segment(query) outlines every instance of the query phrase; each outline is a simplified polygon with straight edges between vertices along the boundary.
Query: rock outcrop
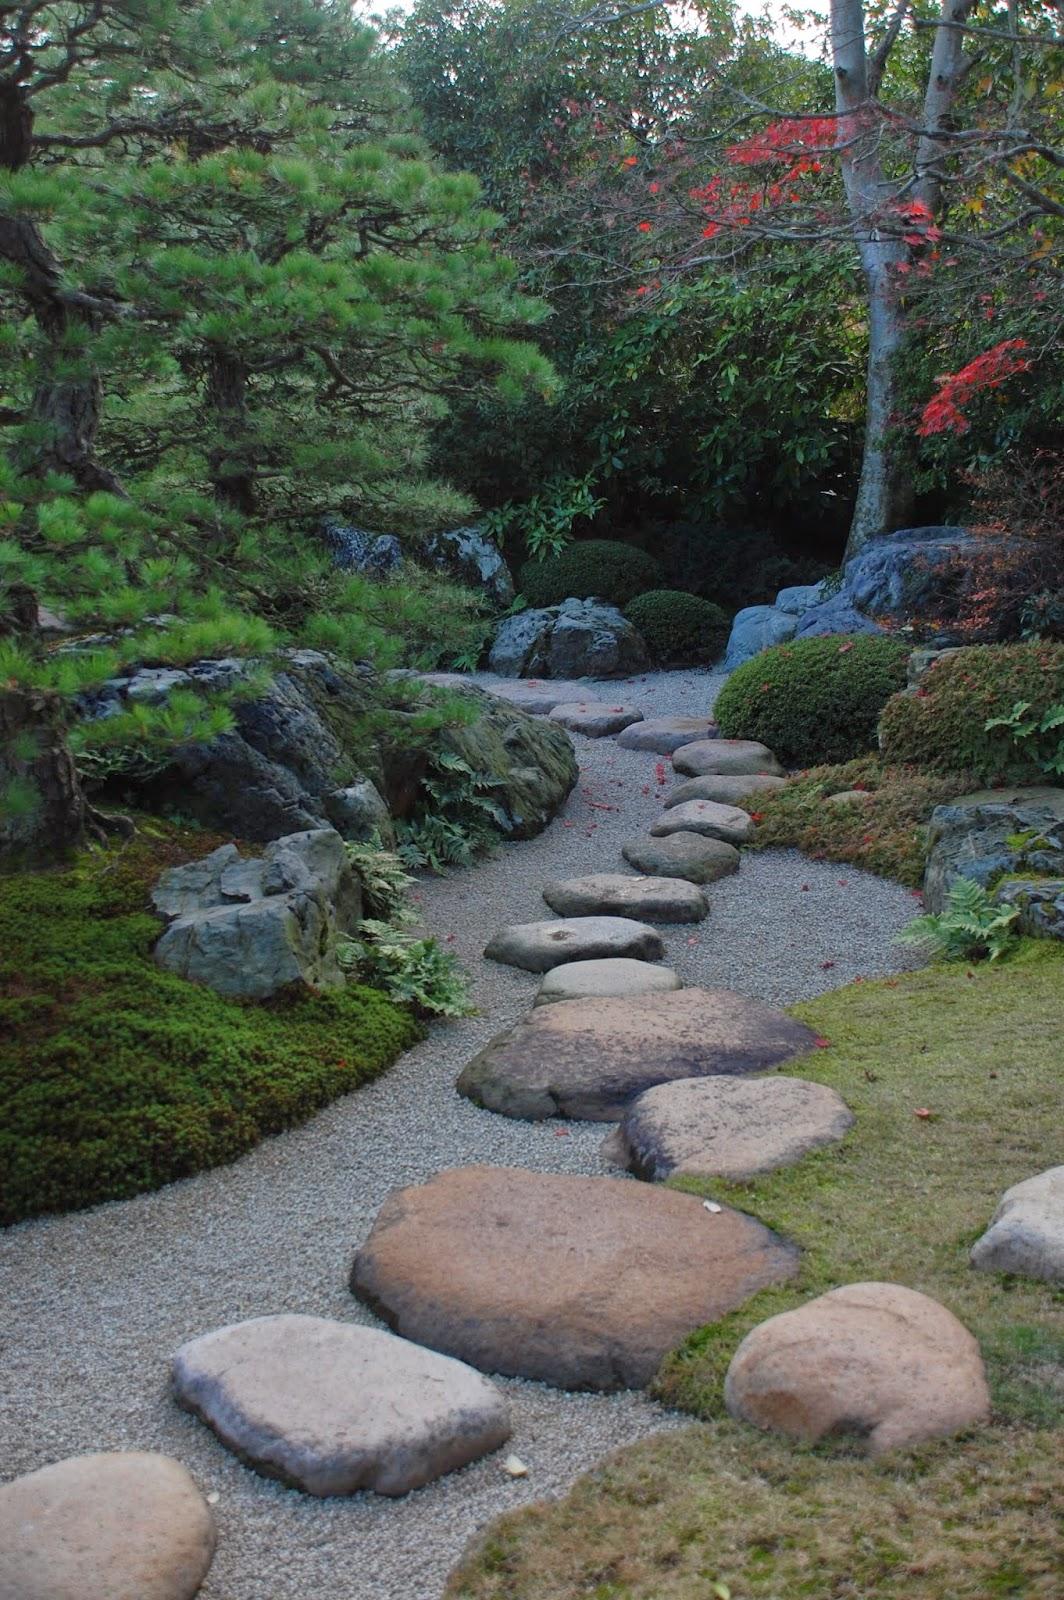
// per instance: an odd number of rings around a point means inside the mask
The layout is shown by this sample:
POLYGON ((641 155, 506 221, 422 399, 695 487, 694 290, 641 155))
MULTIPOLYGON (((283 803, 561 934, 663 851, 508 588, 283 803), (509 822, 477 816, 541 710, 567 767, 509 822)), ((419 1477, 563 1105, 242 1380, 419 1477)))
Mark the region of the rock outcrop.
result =
POLYGON ((502 621, 489 654, 489 669, 505 677, 581 678, 623 676, 648 669, 648 657, 642 637, 618 609, 601 600, 567 599, 558 606, 524 611, 502 621))

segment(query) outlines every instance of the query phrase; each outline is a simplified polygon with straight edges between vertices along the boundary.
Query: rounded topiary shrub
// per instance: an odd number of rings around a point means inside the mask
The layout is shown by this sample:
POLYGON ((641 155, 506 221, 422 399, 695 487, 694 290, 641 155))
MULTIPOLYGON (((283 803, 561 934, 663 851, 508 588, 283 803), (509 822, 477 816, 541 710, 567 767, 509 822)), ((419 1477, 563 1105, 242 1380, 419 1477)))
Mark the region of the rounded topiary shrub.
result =
POLYGON ((600 597, 619 607, 624 607, 638 594, 662 586, 662 573, 658 562, 644 551, 612 540, 586 540, 570 544, 561 551, 544 559, 528 559, 520 569, 518 587, 532 608, 556 605, 568 598, 600 597))
POLYGON ((717 697, 714 714, 724 737, 757 739, 770 747, 785 765, 804 767, 845 762, 875 747, 880 714, 888 699, 905 684, 908 647, 889 637, 874 635, 835 635, 801 640, 768 649, 736 669, 717 697))
POLYGON ((1032 736, 1020 743, 1008 728, 986 729, 988 720, 1009 717, 1016 705, 1027 703, 1026 721, 1041 720, 1052 706, 1064 705, 1064 645, 1045 642, 963 647, 942 655, 923 676, 914 692, 895 696, 884 709, 880 733, 886 760, 911 763, 933 772, 972 771, 983 783, 1056 783, 1060 780, 1045 770, 1039 757, 1056 746, 1056 736, 1032 736))
POLYGON ((677 590, 657 589, 639 595, 626 606, 625 615, 642 635, 652 660, 657 664, 681 664, 716 661, 724 653, 730 630, 730 618, 722 608, 697 596, 677 590))

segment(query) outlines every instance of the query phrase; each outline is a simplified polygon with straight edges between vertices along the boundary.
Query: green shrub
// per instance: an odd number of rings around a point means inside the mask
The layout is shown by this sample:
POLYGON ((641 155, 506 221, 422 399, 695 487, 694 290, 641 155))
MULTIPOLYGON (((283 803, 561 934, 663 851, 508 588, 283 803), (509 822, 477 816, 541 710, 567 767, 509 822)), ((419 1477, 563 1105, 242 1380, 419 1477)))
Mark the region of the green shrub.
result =
POLYGON ((832 636, 772 647, 740 666, 730 677, 716 700, 715 715, 723 736, 759 740, 768 745, 785 765, 808 767, 819 764, 843 762, 875 747, 879 716, 889 697, 905 683, 908 648, 894 639, 878 635, 832 636))
POLYGON ((662 586, 662 573, 659 563, 645 551, 612 540, 586 540, 572 543, 556 554, 542 560, 529 559, 520 567, 518 588, 532 607, 553 606, 570 597, 579 598, 600 597, 623 609, 636 595, 662 586))
POLYGON ((768 532, 732 529, 689 523, 676 523, 655 527, 652 542, 660 554, 668 586, 699 595, 732 611, 749 605, 772 602, 781 588, 816 583, 829 571, 829 564, 810 556, 797 559, 788 556, 768 532))
POLYGON ((939 658, 929 669, 914 692, 895 696, 885 707, 879 728, 884 754, 889 761, 914 763, 931 771, 971 769, 981 783, 1044 783, 1048 780, 1036 753, 1015 740, 1009 726, 986 726, 998 718, 1007 724, 1017 702, 1025 702, 1036 720, 1064 699, 1064 645, 1041 642, 966 647, 939 658))
POLYGON ((716 661, 724 653, 730 629, 730 618, 722 608, 697 596, 676 590, 660 589, 640 594, 625 607, 625 615, 642 635, 653 661, 665 665, 716 661))

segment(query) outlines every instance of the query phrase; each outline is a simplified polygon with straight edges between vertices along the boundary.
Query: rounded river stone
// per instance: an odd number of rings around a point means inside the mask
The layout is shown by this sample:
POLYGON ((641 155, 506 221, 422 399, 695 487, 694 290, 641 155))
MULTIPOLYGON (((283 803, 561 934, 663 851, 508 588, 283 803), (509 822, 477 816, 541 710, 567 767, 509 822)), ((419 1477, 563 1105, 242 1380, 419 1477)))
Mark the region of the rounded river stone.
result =
POLYGON ((769 748, 755 741, 722 739, 694 741, 677 749, 673 755, 673 764, 676 771, 688 776, 765 774, 783 776, 785 771, 769 748))
POLYGON ((602 914, 624 916, 656 923, 686 923, 700 921, 708 915, 709 905, 705 896, 697 886, 682 879, 605 873, 549 883, 543 890, 543 899, 560 916, 567 917, 602 914))
POLYGON ((705 800, 691 800, 674 806, 653 824, 650 831, 652 837, 665 837, 676 832, 691 832, 718 839, 733 845, 745 843, 753 835, 754 825, 749 814, 738 807, 705 800))
POLYGON ((495 934, 483 952, 487 959, 539 973, 548 971, 556 965, 577 960, 627 956, 642 960, 658 961, 665 953, 660 933, 648 925, 624 917, 588 916, 513 925, 495 934))
POLYGON ((696 885, 705 885, 737 871, 740 864, 740 852, 734 845, 699 834, 684 831, 663 837, 650 837, 632 841, 622 847, 622 856, 632 866, 645 874, 684 879, 696 885))
POLYGON ((671 755, 676 749, 690 742, 709 739, 714 736, 716 725, 710 717, 672 716, 645 720, 626 729, 616 741, 624 748, 671 755))
POLYGON ((667 967, 623 958, 566 963, 554 968, 544 976, 535 1000, 536 1006, 577 999, 618 997, 629 998, 645 994, 667 992, 682 988, 683 984, 676 972, 667 967))

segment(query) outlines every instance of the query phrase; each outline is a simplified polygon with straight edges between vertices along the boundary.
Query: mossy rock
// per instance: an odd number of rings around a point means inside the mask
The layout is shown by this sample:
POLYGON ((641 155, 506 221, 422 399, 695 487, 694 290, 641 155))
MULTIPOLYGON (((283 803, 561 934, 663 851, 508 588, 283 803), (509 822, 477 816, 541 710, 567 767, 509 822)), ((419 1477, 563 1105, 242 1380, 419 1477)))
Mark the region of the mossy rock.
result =
POLYGON ((509 818, 507 837, 517 840, 534 837, 550 823, 577 782, 579 771, 572 741, 565 729, 545 718, 533 717, 497 697, 476 692, 468 696, 480 710, 475 720, 442 730, 439 745, 462 759, 476 772, 496 786, 494 793, 509 818))

